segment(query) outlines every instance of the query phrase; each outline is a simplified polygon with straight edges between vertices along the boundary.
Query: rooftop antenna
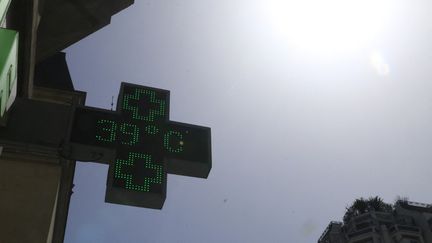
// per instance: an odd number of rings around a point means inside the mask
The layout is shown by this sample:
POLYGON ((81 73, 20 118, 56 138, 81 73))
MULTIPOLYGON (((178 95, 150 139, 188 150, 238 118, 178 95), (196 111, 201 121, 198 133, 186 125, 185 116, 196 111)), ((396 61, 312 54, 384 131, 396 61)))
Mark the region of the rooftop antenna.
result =
POLYGON ((113 109, 113 104, 114 96, 112 96, 111 108, 111 112, 113 109))

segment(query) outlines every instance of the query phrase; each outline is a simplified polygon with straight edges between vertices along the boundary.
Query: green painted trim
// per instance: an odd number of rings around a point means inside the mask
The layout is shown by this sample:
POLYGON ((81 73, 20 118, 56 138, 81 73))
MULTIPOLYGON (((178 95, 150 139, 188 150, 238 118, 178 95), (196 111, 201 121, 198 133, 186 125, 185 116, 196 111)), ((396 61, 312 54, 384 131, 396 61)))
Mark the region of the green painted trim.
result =
POLYGON ((2 43, 2 48, 0 48, 0 119, 4 116, 5 111, 11 106, 16 96, 17 84, 17 74, 18 52, 18 43, 19 35, 17 31, 9 30, 0 28, 0 43, 2 43))

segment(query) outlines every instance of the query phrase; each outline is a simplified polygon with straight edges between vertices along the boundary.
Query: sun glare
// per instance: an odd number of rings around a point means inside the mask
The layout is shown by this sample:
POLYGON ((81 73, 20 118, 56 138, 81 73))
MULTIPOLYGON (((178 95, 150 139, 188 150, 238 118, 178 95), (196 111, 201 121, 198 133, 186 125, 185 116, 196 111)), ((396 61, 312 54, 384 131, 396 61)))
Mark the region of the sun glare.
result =
POLYGON ((374 68, 378 75, 383 76, 387 76, 389 73, 389 66, 386 62, 382 56, 378 51, 374 51, 370 56, 370 62, 373 68, 374 68))
POLYGON ((389 16, 389 0, 280 0, 271 0, 266 4, 268 19, 270 20, 272 28, 292 45, 310 52, 342 52, 351 51, 363 47, 373 40, 380 31, 385 26, 389 16))

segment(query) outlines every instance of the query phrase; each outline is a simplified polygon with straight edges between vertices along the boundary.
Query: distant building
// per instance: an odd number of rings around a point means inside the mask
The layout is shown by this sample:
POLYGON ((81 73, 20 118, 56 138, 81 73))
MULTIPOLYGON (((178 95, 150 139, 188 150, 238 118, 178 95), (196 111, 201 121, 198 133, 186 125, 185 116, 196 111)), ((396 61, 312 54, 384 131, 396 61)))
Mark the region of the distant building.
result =
POLYGON ((370 211, 351 218, 346 223, 332 221, 324 231, 317 243, 432 243, 432 204, 427 204, 405 201, 398 201, 395 205, 393 212, 370 211))

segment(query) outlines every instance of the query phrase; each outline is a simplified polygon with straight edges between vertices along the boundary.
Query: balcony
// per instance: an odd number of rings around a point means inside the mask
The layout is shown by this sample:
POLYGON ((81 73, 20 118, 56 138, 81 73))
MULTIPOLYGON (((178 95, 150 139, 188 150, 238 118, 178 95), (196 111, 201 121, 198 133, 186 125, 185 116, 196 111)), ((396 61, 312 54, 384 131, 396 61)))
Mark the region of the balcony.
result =
POLYGON ((355 237, 367 234, 378 233, 380 231, 377 227, 371 226, 373 227, 370 227, 356 231, 352 233, 348 234, 348 238, 350 239, 355 237))
POLYGON ((328 239, 327 238, 329 233, 332 229, 333 225, 343 226, 342 225, 342 223, 340 222, 335 221, 331 221, 329 225, 326 228, 320 237, 318 241, 318 243, 323 243, 328 242, 328 239))
POLYGON ((389 232, 393 234, 396 233, 400 232, 404 232, 416 234, 420 234, 421 232, 420 228, 419 228, 415 226, 403 225, 401 225, 397 224, 399 225, 395 225, 391 227, 390 226, 389 232))

